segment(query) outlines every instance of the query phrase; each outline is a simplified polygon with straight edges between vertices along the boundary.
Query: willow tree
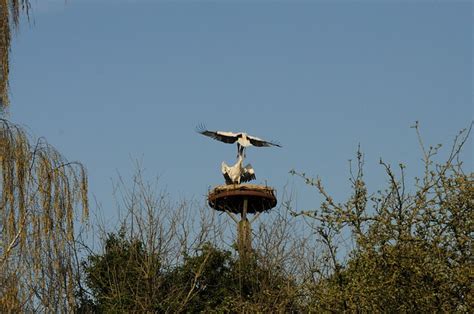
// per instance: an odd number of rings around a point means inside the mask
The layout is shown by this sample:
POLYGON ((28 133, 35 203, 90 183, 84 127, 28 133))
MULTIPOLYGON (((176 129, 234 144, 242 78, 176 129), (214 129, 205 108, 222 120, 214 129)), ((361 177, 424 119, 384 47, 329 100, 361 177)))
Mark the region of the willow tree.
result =
POLYGON ((9 103, 8 96, 9 64, 9 56, 12 30, 19 25, 20 16, 22 12, 28 14, 30 6, 30 0, 0 0, 0 106, 3 110, 9 103))
POLYGON ((70 311, 74 305, 74 292, 78 274, 77 252, 74 247, 75 231, 74 226, 79 218, 86 219, 88 215, 87 180, 84 167, 78 162, 68 162, 52 147, 42 139, 33 144, 21 128, 0 118, 0 185, 1 189, 0 204, 0 312, 33 311, 70 311))

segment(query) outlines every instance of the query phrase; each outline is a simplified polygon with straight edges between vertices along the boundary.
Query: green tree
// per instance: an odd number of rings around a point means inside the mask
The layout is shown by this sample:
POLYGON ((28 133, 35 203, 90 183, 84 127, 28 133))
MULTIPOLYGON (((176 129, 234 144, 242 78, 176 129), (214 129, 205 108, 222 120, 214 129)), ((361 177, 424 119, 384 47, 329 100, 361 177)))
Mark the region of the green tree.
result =
POLYGON ((215 213, 194 203, 180 202, 176 204, 170 201, 166 192, 157 193, 160 189, 159 185, 144 180, 142 171, 139 166, 129 185, 121 177, 116 187, 121 219, 119 231, 104 234, 102 239, 103 249, 96 253, 90 253, 83 263, 84 283, 77 296, 78 310, 84 312, 90 311, 117 312, 129 311, 170 312, 205 312, 214 311, 227 312, 236 310, 275 312, 290 311, 295 307, 296 282, 286 272, 282 262, 288 259, 282 255, 290 227, 280 216, 270 228, 260 227, 258 233, 263 235, 254 256, 246 267, 231 251, 220 248, 217 243, 223 238, 223 228, 215 218, 215 213))
POLYGON ((163 278, 161 271, 159 256, 155 254, 146 252, 142 243, 138 239, 126 240, 124 230, 117 235, 111 233, 105 243, 104 253, 99 255, 90 255, 84 265, 87 285, 90 289, 95 301, 95 310, 109 312, 117 312, 130 311, 135 312, 154 311, 156 302, 162 300, 166 292, 163 288, 163 278))
POLYGON ((425 148, 415 124, 424 158, 424 176, 416 179, 415 187, 411 189, 406 185, 405 166, 400 163, 398 177, 390 165, 380 162, 388 178, 389 187, 372 194, 368 193, 364 179, 362 153, 358 153, 357 170, 351 173, 352 194, 346 202, 337 203, 324 188, 320 179, 312 179, 300 174, 310 186, 314 186, 324 199, 319 210, 294 213, 308 218, 325 249, 323 256, 329 271, 320 268, 314 282, 310 284, 310 308, 315 311, 360 312, 466 312, 474 307, 473 290, 474 275, 472 253, 474 222, 474 173, 464 173, 460 159, 461 149, 466 142, 470 131, 464 130, 457 136, 447 160, 439 164, 433 161, 441 146, 425 148), (346 263, 341 257, 339 239, 349 237, 353 244, 346 256, 346 263))
POLYGON ((296 284, 282 273, 281 268, 269 269, 262 267, 257 255, 243 263, 237 257, 233 257, 231 252, 218 249, 206 244, 195 257, 186 256, 183 264, 175 269, 169 274, 168 281, 171 285, 168 290, 175 292, 171 300, 171 312, 213 312, 233 312, 237 311, 248 312, 291 312, 297 309, 295 298, 296 284))
POLYGON ((110 234, 105 245, 105 251, 101 254, 89 256, 84 265, 87 285, 90 289, 94 303, 84 298, 79 307, 79 311, 93 310, 103 312, 145 311, 152 312, 233 312, 237 309, 254 312, 288 312, 296 309, 295 298, 295 284, 280 273, 260 267, 255 259, 243 269, 239 260, 233 257, 231 252, 219 249, 209 244, 205 244, 192 256, 185 256, 181 264, 167 270, 161 268, 160 256, 151 256, 143 250, 143 244, 136 240, 127 240, 123 232, 118 235, 110 234), (146 270, 153 265, 151 273, 146 270))

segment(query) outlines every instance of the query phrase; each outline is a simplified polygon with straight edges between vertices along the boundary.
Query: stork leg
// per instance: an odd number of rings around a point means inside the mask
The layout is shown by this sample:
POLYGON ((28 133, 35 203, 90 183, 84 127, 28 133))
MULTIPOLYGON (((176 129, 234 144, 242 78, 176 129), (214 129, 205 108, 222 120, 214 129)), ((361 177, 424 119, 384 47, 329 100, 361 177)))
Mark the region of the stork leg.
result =
POLYGON ((244 159, 245 155, 244 157, 244 151, 245 147, 239 144, 237 146, 238 151, 237 158, 238 160, 239 156, 242 156, 244 159))
POLYGON ((245 155, 245 147, 239 144, 238 147, 238 153, 237 158, 239 158, 239 156, 243 156, 241 157, 243 158, 247 157, 245 155))

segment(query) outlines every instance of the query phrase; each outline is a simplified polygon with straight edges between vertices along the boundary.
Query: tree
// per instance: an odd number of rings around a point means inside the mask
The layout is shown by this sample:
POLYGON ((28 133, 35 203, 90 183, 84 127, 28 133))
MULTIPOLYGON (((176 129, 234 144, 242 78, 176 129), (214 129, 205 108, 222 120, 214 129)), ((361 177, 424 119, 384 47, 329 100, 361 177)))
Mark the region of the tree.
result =
MULTIPOLYGON (((282 312, 296 309, 296 282, 284 272, 284 267, 277 262, 270 263, 263 254, 256 253, 252 259, 246 263, 245 268, 234 252, 219 247, 217 241, 223 237, 221 226, 214 218, 214 212, 206 208, 200 210, 194 206, 187 209, 186 202, 175 204, 169 202, 166 193, 155 194, 159 188, 154 184, 149 184, 143 180, 142 171, 138 170, 132 181, 132 186, 127 186, 122 179, 119 185, 121 203, 124 207, 123 218, 118 232, 109 232, 103 239, 103 249, 99 252, 89 254, 83 264, 85 289, 79 294, 77 311, 132 312, 230 312, 238 308, 244 311, 282 312), (201 217, 197 223, 188 222, 195 217, 197 212, 201 217)), ((264 230, 269 240, 267 247, 280 247, 275 243, 269 243, 286 237, 283 231, 276 237, 273 230, 264 230)), ((282 257, 275 251, 272 257, 282 257)))
POLYGON ((419 136, 424 158, 424 176, 415 180, 415 186, 411 189, 406 182, 405 165, 399 164, 399 176, 385 161, 379 161, 388 179, 388 187, 370 194, 364 180, 364 158, 359 149, 355 169, 350 168, 352 192, 345 202, 336 202, 325 189, 321 181, 296 172, 322 195, 324 200, 318 210, 297 212, 291 211, 291 202, 281 202, 293 215, 304 217, 313 231, 309 238, 293 228, 293 222, 281 212, 274 221, 260 224, 256 230, 253 253, 243 264, 233 250, 220 247, 218 240, 222 240, 222 231, 204 210, 198 224, 188 224, 185 219, 195 216, 196 210, 184 211, 182 205, 172 206, 163 195, 153 196, 157 189, 143 182, 140 172, 133 180, 133 186, 124 190, 125 218, 118 233, 109 233, 105 239, 103 251, 88 256, 83 266, 90 297, 81 297, 79 311, 206 312, 468 312, 473 306, 472 244, 474 185, 474 175, 463 171, 460 154, 470 131, 464 130, 457 137, 446 161, 434 163, 440 146, 425 148, 419 136), (350 243, 341 251, 342 243, 350 243), (298 241, 290 236, 301 237, 298 241))
POLYGON ((59 311, 68 311, 74 307, 74 291, 78 282, 78 268, 74 226, 78 213, 78 209, 82 207, 82 219, 88 219, 87 179, 84 167, 80 163, 67 161, 51 146, 40 138, 33 146, 23 129, 4 120, 0 120, 0 184, 1 188, 0 209, 0 311, 59 311))
POLYGON ((21 13, 23 12, 28 15, 30 7, 30 0, 0 0, 0 108, 3 109, 9 104, 8 95, 9 69, 9 56, 11 44, 11 36, 14 28, 18 27, 21 13))
POLYGON ((352 195, 343 203, 336 202, 325 189, 320 179, 312 179, 303 174, 298 174, 321 194, 324 200, 318 211, 293 212, 298 216, 306 217, 318 236, 318 240, 324 245, 323 264, 330 266, 317 269, 310 284, 310 309, 318 311, 383 312, 467 312, 474 307, 473 287, 472 232, 474 228, 474 174, 463 172, 460 152, 468 137, 471 129, 461 131, 455 140, 447 160, 441 164, 433 161, 442 145, 425 148, 419 132, 418 123, 414 126, 417 132, 423 154, 424 166, 424 177, 415 179, 415 186, 412 190, 406 184, 404 164, 399 164, 399 177, 390 165, 381 160, 381 164, 388 178, 388 188, 369 195, 364 179, 363 156, 359 151, 357 155, 357 168, 355 172, 351 171, 352 195), (339 239, 349 237, 354 247, 347 248, 346 260, 340 258, 339 239))
MULTIPOLYGON (((87 285, 90 289, 95 300, 94 311, 117 312, 130 311, 134 312, 153 311, 157 303, 166 296, 166 291, 163 287, 163 277, 161 273, 160 259, 158 255, 145 251, 143 243, 136 239, 130 240, 125 238, 125 233, 123 229, 117 234, 109 234, 105 244, 105 252, 100 255, 90 255, 83 265, 85 272, 87 285)), ((80 304, 79 312, 84 311, 84 305, 80 304)))
POLYGON ((123 231, 117 235, 111 233, 105 243, 105 251, 101 254, 90 255, 84 265, 87 285, 90 289, 94 301, 84 297, 79 305, 78 311, 121 312, 207 312, 213 311, 222 312, 231 312, 238 308, 245 312, 290 312, 298 309, 295 296, 296 284, 274 269, 264 269, 255 258, 243 270, 238 258, 233 257, 230 251, 219 249, 208 243, 204 244, 193 256, 185 256, 182 263, 169 269, 163 268, 160 262, 162 257, 148 254, 139 240, 126 239, 123 231), (148 271, 151 265, 152 271, 148 271))

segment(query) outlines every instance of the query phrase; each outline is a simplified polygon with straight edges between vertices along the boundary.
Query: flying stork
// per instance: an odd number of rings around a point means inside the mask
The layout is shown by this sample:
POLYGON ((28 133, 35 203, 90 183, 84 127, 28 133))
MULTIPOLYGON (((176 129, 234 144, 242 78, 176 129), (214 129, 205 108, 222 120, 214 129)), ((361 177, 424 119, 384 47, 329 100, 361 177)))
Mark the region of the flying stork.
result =
POLYGON ((263 140, 257 137, 251 136, 246 133, 242 132, 237 133, 220 131, 212 131, 206 130, 204 126, 201 125, 196 128, 197 132, 203 135, 207 136, 225 143, 232 144, 237 142, 237 158, 241 156, 245 157, 245 148, 250 146, 263 147, 269 147, 271 146, 282 147, 277 143, 263 140))

